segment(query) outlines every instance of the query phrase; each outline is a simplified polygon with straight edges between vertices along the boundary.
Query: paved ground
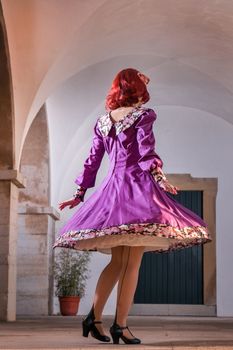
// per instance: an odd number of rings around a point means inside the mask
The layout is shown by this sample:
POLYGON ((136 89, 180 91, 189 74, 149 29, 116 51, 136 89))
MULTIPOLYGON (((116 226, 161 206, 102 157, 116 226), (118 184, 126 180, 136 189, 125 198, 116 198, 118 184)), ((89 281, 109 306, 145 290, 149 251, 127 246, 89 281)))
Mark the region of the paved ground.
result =
MULTIPOLYGON (((129 316, 128 320, 128 324, 133 334, 142 340, 142 344, 138 345, 125 345, 122 341, 120 347, 140 350, 145 349, 175 350, 208 349, 233 349, 233 318, 199 317, 169 316, 140 316, 142 317, 129 316)), ((111 349, 119 349, 119 345, 114 345, 111 343, 101 343, 90 336, 87 338, 82 337, 81 328, 81 316, 73 317, 51 316, 52 317, 32 318, 28 319, 24 318, 19 319, 15 322, 0 322, 0 349, 102 349, 106 350, 111 349)), ((108 330, 112 322, 112 316, 105 316, 103 320, 106 332, 108 334, 108 330)))

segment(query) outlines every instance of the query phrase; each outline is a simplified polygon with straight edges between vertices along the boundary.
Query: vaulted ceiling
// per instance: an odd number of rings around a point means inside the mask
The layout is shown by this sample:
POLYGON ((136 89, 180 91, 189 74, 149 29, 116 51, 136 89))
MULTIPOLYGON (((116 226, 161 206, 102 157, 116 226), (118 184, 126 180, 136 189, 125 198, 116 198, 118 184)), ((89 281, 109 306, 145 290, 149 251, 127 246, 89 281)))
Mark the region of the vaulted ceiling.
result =
POLYGON ((1 0, 7 32, 12 73, 15 111, 17 160, 27 132, 38 110, 59 85, 72 76, 91 66, 119 57, 139 56, 148 63, 148 67, 155 67, 157 72, 153 78, 157 83, 157 100, 162 104, 185 105, 206 110, 233 124, 233 9, 233 1, 225 0, 218 1, 210 0, 90 0, 86 1, 80 0, 1 0))

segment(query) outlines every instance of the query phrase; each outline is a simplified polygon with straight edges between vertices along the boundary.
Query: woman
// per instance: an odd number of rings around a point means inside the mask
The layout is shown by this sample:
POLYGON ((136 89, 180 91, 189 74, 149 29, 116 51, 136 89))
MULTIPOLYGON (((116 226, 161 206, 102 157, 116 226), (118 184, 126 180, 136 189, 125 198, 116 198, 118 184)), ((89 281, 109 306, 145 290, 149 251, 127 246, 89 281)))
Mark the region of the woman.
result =
POLYGON ((93 141, 89 156, 84 163, 84 168, 75 181, 78 186, 73 198, 58 204, 61 210, 67 206, 72 209, 83 200, 87 188, 94 187, 96 176, 106 150, 110 161, 109 172, 98 188, 82 205, 60 231, 60 235, 57 239, 53 247, 64 247, 81 250, 99 251, 105 253, 111 253, 111 260, 101 273, 96 288, 92 307, 89 313, 83 320, 83 336, 88 336, 90 331, 92 336, 101 341, 109 342, 110 338, 104 333, 101 320, 104 307, 108 298, 116 283, 118 283, 115 319, 110 329, 111 335, 114 343, 118 344, 120 337, 126 344, 138 344, 142 341, 132 335, 127 325, 127 318, 137 285, 138 275, 143 253, 147 251, 158 253, 163 253, 178 249, 208 242, 212 240, 206 224, 199 216, 168 196, 166 192, 177 194, 178 188, 168 182, 163 171, 163 162, 155 150, 155 140, 153 132, 153 124, 157 116, 154 109, 141 106, 151 99, 146 87, 150 80, 145 74, 135 69, 129 68, 119 72, 113 81, 112 86, 106 100, 106 113, 100 116, 95 123, 93 141))

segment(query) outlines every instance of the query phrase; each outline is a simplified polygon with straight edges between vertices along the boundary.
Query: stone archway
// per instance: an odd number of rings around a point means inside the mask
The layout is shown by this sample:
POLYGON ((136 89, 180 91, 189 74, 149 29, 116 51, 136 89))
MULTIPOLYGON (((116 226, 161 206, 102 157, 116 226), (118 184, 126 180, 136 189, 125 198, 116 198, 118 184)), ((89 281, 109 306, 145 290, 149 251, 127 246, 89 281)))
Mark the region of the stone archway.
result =
POLYGON ((0 92, 0 180, 0 232, 1 236, 0 255, 0 273, 1 277, 0 292, 0 320, 14 321, 16 316, 16 252, 17 230, 17 216, 18 194, 18 188, 24 187, 23 178, 17 170, 14 170, 15 165, 14 146, 14 114, 13 101, 12 84, 10 62, 7 38, 5 25, 2 8, 0 4, 0 92))
POLYGON ((20 163, 20 170, 27 180, 27 187, 19 191, 18 229, 17 260, 17 315, 45 315, 52 314, 53 292, 53 280, 52 267, 53 257, 52 244, 54 240, 55 222, 59 217, 59 213, 54 208, 50 207, 50 187, 49 144, 49 137, 46 108, 44 104, 33 121, 29 130, 23 146, 22 156, 20 163))
POLYGON ((12 85, 10 63, 9 54, 6 31, 3 15, 1 4, 0 5, 0 78, 1 82, 0 87, 0 116, 1 120, 0 135, 0 169, 10 169, 14 168, 14 129, 13 104, 13 100, 12 85))

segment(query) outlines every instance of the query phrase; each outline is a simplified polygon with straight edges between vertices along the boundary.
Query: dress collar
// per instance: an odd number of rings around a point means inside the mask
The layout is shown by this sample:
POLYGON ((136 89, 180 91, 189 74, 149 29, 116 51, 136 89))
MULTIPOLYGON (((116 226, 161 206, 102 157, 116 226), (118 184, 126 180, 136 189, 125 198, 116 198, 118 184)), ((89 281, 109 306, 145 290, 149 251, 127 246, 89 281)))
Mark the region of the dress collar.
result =
POLYGON ((145 107, 135 107, 135 108, 123 118, 117 122, 113 123, 110 117, 110 112, 108 112, 99 118, 97 124, 100 131, 103 137, 106 137, 109 133, 112 127, 112 125, 114 125, 116 130, 116 135, 117 135, 121 132, 130 127, 147 108, 145 107))

